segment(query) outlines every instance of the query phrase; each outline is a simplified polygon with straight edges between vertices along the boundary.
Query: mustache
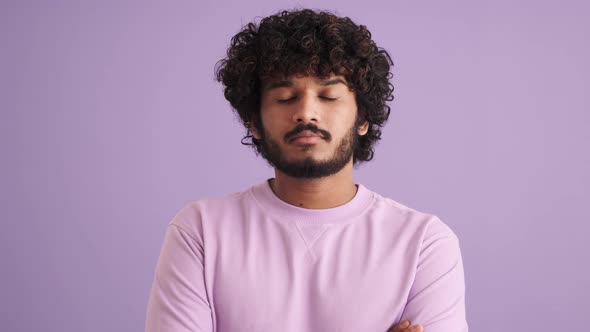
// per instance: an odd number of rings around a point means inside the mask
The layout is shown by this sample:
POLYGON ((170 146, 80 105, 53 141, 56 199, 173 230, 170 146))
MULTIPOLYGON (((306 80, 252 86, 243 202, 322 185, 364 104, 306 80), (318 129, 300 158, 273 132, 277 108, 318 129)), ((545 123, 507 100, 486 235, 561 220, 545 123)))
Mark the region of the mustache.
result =
POLYGON ((316 134, 318 134, 324 139, 328 141, 332 140, 331 139, 331 134, 325 130, 318 128, 315 124, 311 123, 310 123, 306 125, 301 124, 296 127, 291 131, 286 134, 285 135, 285 141, 288 142, 292 139, 292 137, 302 132, 303 131, 308 130, 316 134))

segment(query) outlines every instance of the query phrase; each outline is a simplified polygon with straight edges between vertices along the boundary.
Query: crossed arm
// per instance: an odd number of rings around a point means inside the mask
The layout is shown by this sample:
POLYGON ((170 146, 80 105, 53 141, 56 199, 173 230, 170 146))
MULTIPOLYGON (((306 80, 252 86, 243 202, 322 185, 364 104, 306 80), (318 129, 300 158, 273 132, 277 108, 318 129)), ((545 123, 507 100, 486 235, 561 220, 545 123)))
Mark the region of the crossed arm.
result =
MULTIPOLYGON (((465 289, 463 265, 458 238, 445 224, 437 220, 426 229, 418 259, 416 273, 405 308, 400 321, 389 328, 387 332, 468 332, 465 310, 465 289), (409 326, 410 322, 415 322, 414 326, 409 326), (409 321, 405 326, 403 321, 409 321)), ((195 276, 203 276, 203 249, 200 240, 194 238, 176 225, 172 224, 168 228, 157 266, 148 304, 145 331, 202 332, 213 331, 211 311, 203 282, 195 282, 195 276)))
POLYGON ((406 330, 396 325, 386 332, 400 331, 450 332, 468 332, 468 324, 466 320, 464 270, 459 241, 455 233, 436 216, 428 225, 425 230, 419 255, 415 277, 400 323, 406 320, 413 322, 419 322, 414 330, 406 330))

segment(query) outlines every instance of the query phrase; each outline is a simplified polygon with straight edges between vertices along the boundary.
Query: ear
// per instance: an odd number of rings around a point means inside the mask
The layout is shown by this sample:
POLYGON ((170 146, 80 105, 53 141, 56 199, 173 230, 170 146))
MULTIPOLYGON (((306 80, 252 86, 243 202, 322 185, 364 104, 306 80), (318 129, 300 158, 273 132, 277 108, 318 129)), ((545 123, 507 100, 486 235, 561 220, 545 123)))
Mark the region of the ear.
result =
POLYGON ((250 122, 247 127, 249 127, 248 128, 252 134, 253 137, 258 140, 262 137, 261 136, 253 122, 250 122))
POLYGON ((363 136, 364 135, 368 132, 369 126, 369 125, 368 121, 365 121, 362 125, 358 127, 357 131, 359 135, 363 136))

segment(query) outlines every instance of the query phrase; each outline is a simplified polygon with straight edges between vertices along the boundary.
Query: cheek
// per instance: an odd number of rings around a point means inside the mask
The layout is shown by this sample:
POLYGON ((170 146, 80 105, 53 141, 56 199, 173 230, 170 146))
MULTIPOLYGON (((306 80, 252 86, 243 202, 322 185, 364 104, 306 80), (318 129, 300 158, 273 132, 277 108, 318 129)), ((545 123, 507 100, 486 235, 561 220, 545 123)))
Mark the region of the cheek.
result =
POLYGON ((343 112, 341 113, 335 114, 329 118, 325 119, 325 123, 333 135, 343 136, 346 135, 355 124, 355 119, 354 115, 349 115, 351 114, 343 112))
POLYGON ((289 115, 285 111, 281 111, 269 109, 262 113, 261 114, 261 118, 267 132, 279 132, 288 128, 291 124, 289 115))
POLYGON ((281 133, 282 128, 276 116, 266 115, 262 114, 264 115, 261 115, 261 119, 263 124, 263 128, 265 136, 270 136, 276 140, 276 139, 281 133))

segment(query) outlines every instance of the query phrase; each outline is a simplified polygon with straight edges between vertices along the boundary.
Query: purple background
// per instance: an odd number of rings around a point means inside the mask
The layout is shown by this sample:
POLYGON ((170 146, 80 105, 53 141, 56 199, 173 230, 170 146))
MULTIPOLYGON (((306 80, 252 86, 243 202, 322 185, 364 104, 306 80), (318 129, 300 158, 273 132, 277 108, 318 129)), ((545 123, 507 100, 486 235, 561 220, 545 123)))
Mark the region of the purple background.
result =
POLYGON ((0 138, 1 146, 0 317, 2 331, 142 331, 148 294, 166 225, 177 211, 191 200, 237 191, 273 175, 272 169, 239 142, 244 132, 222 95, 221 85, 214 80, 214 63, 223 57, 231 37, 248 21, 295 5, 333 10, 369 27, 377 43, 393 54, 395 97, 391 117, 373 161, 355 172, 356 181, 415 209, 439 215, 460 237, 466 273, 467 313, 471 331, 586 331, 590 304, 590 259, 586 243, 590 229, 589 190, 590 125, 588 89, 590 84, 589 7, 586 1, 261 1, 218 1, 207 2, 3 1, 0 8, 0 138))

